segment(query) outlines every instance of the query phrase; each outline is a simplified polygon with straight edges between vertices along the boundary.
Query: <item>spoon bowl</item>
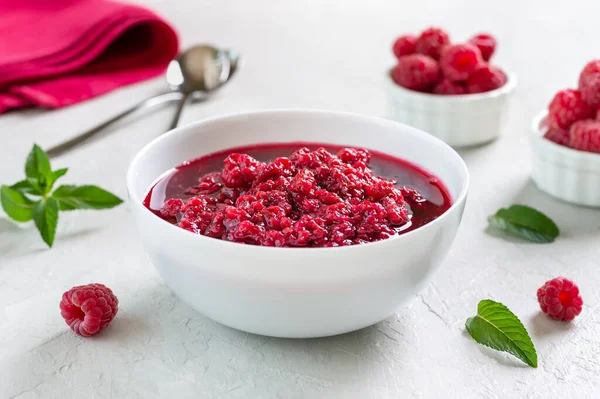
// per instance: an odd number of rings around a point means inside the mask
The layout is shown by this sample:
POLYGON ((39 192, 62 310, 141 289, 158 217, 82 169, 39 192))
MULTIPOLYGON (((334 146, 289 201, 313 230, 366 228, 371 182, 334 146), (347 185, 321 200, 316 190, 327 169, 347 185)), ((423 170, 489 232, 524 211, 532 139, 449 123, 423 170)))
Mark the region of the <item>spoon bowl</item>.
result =
MULTIPOLYGON (((210 93, 223 85, 228 80, 231 75, 231 60, 228 56, 227 51, 219 49, 209 45, 199 45, 190 48, 181 54, 169 64, 166 76, 168 85, 175 91, 181 92, 183 96, 179 102, 169 130, 174 129, 178 125, 181 115, 183 109, 191 99, 193 94, 199 92, 206 94, 210 93)), ((237 57, 235 62, 237 67, 237 57)))

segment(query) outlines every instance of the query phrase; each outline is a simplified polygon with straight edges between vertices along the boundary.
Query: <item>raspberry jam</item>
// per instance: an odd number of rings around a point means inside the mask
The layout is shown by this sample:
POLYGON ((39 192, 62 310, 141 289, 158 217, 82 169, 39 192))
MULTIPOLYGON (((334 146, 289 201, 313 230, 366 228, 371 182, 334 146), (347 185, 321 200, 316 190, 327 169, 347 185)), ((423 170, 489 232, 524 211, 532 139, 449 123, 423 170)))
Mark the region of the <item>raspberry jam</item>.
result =
POLYGON ((450 195, 438 178, 407 162, 378 152, 362 149, 305 143, 285 143, 236 148, 209 155, 187 162, 164 174, 150 190, 143 204, 159 217, 193 233, 224 240, 255 245, 285 247, 327 247, 344 246, 378 241, 413 230, 435 219, 445 212, 451 205, 450 195))

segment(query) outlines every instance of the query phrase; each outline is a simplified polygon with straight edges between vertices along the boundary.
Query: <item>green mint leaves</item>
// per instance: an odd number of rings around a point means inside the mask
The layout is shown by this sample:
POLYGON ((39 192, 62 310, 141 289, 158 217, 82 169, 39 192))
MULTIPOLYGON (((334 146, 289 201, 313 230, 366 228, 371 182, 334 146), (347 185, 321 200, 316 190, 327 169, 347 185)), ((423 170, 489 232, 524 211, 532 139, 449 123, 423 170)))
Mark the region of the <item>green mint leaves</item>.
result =
POLYGON ((527 331, 517 316, 510 311, 506 306, 498 302, 487 299, 479 302, 478 307, 477 315, 466 320, 466 329, 473 339, 480 344, 484 345, 496 350, 507 352, 515 356, 530 366, 536 368, 537 366, 537 353, 527 331))
POLYGON ((38 146, 34 145, 26 160, 25 169, 26 178, 10 186, 4 185, 0 186, 0 200, 3 209, 10 218, 18 222, 25 222, 33 220, 43 240, 50 248, 53 244, 58 220, 59 211, 64 211, 80 209, 106 209, 114 207, 122 203, 121 199, 111 193, 96 186, 88 185, 81 186, 67 185, 62 185, 52 192, 56 181, 67 173, 67 168, 60 169, 53 171, 48 158, 44 151, 38 146))
POLYGON ((540 243, 546 243, 553 242, 559 235, 559 228, 552 220, 542 213, 530 207, 523 205, 513 205, 506 209, 502 208, 494 215, 488 218, 489 224, 509 233, 533 242, 540 243))

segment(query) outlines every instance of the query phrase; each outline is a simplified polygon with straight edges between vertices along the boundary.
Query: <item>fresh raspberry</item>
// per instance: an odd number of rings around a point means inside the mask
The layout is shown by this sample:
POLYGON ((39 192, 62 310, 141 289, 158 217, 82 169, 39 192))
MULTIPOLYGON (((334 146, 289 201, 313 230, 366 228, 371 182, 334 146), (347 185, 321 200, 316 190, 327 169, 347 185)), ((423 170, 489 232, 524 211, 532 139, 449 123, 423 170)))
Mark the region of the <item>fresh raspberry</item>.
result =
POLYGON ((432 28, 427 29, 421 33, 417 40, 416 47, 416 52, 422 54, 426 55, 436 60, 439 60, 441 51, 444 46, 450 43, 450 39, 448 34, 440 28, 430 27, 432 28))
POLYGON ((467 90, 464 84, 460 82, 454 82, 447 78, 443 78, 434 86, 433 93, 443 95, 455 95, 466 94, 467 90))
POLYGON ((579 90, 581 93, 582 98, 585 102, 594 107, 600 105, 600 72, 589 74, 586 76, 582 76, 579 81, 579 90))
POLYGON ((572 281, 563 277, 558 277, 546 282, 537 292, 537 297, 542 311, 551 317, 558 320, 570 321, 580 314, 582 309, 583 301, 580 295, 578 286, 572 281))
POLYGON ((416 51, 417 37, 414 35, 405 35, 397 38, 393 45, 393 52, 396 57, 399 58, 406 55, 414 54, 416 51))
POLYGON ((575 122, 570 129, 570 137, 569 146, 575 149, 596 153, 600 153, 600 121, 590 119, 586 119, 575 122))
POLYGON ((473 71, 474 72, 483 61, 480 50, 474 44, 456 44, 445 46, 441 53, 440 66, 445 77, 454 81, 465 81, 473 71))
POLYGON ((481 66, 472 73, 467 80, 466 84, 468 92, 472 94, 486 92, 500 88, 506 83, 507 79, 503 71, 488 64, 481 66))
POLYGON ((545 133, 544 138, 553 142, 557 144, 565 146, 569 146, 570 136, 569 130, 562 129, 558 128, 551 128, 545 133))
POLYGON ((414 54, 400 58, 397 65, 392 71, 392 77, 395 82, 401 86, 409 89, 422 91, 426 90, 437 82, 440 77, 440 69, 438 63, 433 59, 427 56, 420 54, 414 54))
POLYGON ((599 121, 600 121, 600 105, 599 105, 596 111, 595 115, 595 119, 599 121))
POLYGON ((586 64, 586 65, 580 74, 579 81, 579 85, 581 85, 581 81, 587 77, 594 74, 600 73, 600 60, 593 60, 586 64))
POLYGON ((82 286, 77 286, 72 288, 63 294, 60 304, 61 314, 65 321, 76 334, 87 337, 95 334, 107 326, 113 319, 118 311, 118 300, 111 290, 102 284, 95 283, 82 286))
POLYGON ((548 122, 551 127, 555 127, 567 129, 576 121, 588 118, 592 116, 592 109, 582 98, 580 92, 572 89, 567 89, 558 92, 552 100, 549 106, 549 111, 548 122))
POLYGON ((468 42, 478 47, 481 52, 484 61, 489 61, 493 54, 495 50, 497 44, 496 40, 492 35, 488 34, 479 34, 469 39, 468 42))
POLYGON ((593 60, 586 64, 579 77, 578 87, 582 94, 582 98, 591 105, 600 105, 600 60, 593 60))

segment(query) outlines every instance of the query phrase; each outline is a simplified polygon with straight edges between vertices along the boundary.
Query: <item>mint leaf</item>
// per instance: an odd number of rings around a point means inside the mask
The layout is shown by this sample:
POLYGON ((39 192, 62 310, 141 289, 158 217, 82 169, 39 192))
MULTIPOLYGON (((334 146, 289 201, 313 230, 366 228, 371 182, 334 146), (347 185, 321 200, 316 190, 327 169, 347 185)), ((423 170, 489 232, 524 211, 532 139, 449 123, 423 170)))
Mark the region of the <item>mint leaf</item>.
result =
POLYGON ((523 205, 511 205, 508 209, 502 208, 496 214, 489 217, 488 220, 491 225, 512 234, 533 242, 542 243, 546 243, 553 242, 560 234, 559 229, 555 223, 548 217, 542 213, 530 207, 523 205))
POLYGON ((51 191, 54 184, 58 179, 66 174, 68 170, 68 168, 64 168, 51 172, 46 185, 47 185, 46 193, 51 191))
POLYGON ((527 331, 517 316, 510 311, 506 306, 498 302, 487 299, 479 302, 477 315, 466 320, 466 329, 474 340, 480 344, 484 345, 496 350, 510 353, 532 367, 537 368, 537 353, 527 331))
POLYGON ((26 222, 32 219, 33 215, 32 211, 34 203, 21 192, 5 185, 0 186, 0 199, 3 209, 10 218, 19 222, 26 222))
POLYGON ((90 185, 81 186, 67 185, 63 185, 54 191, 52 197, 59 202, 61 210, 88 209, 105 209, 115 207, 123 202, 120 198, 111 193, 96 186, 90 185))
POLYGON ((39 183, 41 182, 38 179, 34 178, 26 178, 26 180, 33 189, 37 195, 43 196, 45 191, 44 185, 39 183))
POLYGON ((47 182, 51 177, 52 172, 49 160, 45 152, 36 144, 35 144, 32 149, 27 158, 25 166, 25 173, 27 178, 37 180, 45 195, 49 190, 47 187, 47 182))
POLYGON ((30 194, 39 195, 41 196, 42 194, 38 189, 37 187, 33 185, 30 181, 26 180, 22 180, 18 182, 9 187, 12 189, 18 191, 24 194, 30 194))
POLYGON ((58 214, 60 210, 88 209, 102 209, 111 208, 124 202, 113 194, 96 186, 88 185, 84 186, 64 185, 51 193, 56 181, 67 173, 68 167, 52 171, 48 156, 38 145, 34 145, 27 158, 25 166, 25 172, 26 178, 10 186, 4 185, 0 186, 0 200, 2 207, 9 217, 16 221, 25 222, 33 219, 44 241, 51 247, 54 241, 58 220, 58 214), (43 197, 37 201, 32 200, 28 195, 43 197))
POLYGON ((59 206, 58 201, 53 198, 46 198, 48 199, 43 199, 35 204, 33 208, 33 218, 38 229, 44 241, 50 247, 52 247, 55 235, 58 218, 59 206))

